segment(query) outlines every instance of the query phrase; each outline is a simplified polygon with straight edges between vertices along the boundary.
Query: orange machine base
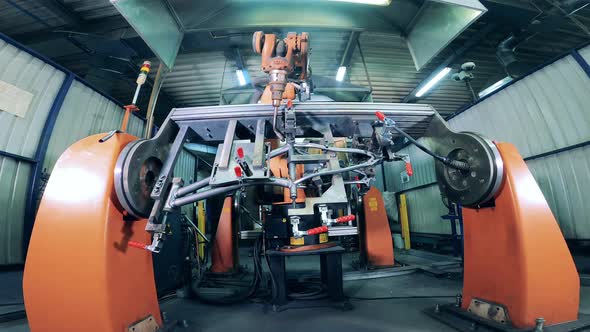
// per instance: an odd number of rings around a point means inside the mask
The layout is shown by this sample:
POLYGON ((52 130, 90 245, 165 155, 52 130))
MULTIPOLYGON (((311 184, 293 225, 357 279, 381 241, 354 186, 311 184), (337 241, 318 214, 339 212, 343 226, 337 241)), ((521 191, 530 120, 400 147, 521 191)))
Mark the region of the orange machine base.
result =
POLYGON ((578 316, 580 287, 578 274, 571 255, 556 221, 539 187, 519 153, 513 145, 506 143, 497 143, 504 165, 504 177, 501 189, 495 200, 495 207, 476 209, 464 209, 464 246, 465 258, 462 309, 467 311, 472 300, 477 299, 501 305, 507 309, 510 324, 518 328, 533 328, 537 318, 545 318, 545 325, 549 325, 576 320, 578 316))
POLYGON ((385 208, 383 197, 381 193, 377 188, 373 186, 369 190, 365 195, 363 199, 364 217, 363 227, 361 227, 362 248, 366 257, 367 263, 370 267, 390 267, 394 265, 394 252, 392 236, 385 208))
POLYGON ((127 246, 130 241, 151 242, 150 234, 144 230, 146 220, 125 221, 117 200, 114 188, 114 171, 117 158, 124 146, 137 138, 126 133, 119 133, 102 143, 98 140, 107 134, 90 136, 74 144, 65 151, 56 163, 45 190, 37 215, 28 251, 24 273, 23 288, 28 322, 32 331, 76 331, 117 332, 126 331, 129 326, 151 316, 162 326, 154 279, 151 252, 127 246))

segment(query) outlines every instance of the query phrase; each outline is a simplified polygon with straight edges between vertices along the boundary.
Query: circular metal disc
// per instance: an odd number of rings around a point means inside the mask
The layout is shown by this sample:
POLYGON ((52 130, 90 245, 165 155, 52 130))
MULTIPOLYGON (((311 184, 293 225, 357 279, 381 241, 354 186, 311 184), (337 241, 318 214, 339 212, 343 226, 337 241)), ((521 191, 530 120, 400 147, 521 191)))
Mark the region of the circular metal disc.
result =
POLYGON ((121 206, 129 213, 138 218, 144 218, 148 217, 154 202, 150 195, 163 164, 157 153, 151 149, 152 144, 144 144, 149 141, 143 140, 138 140, 127 145, 121 153, 117 161, 115 169, 115 190, 121 206))
POLYGON ((436 163, 436 171, 440 188, 443 193, 450 201, 459 203, 463 206, 468 207, 477 207, 487 202, 496 195, 500 187, 503 176, 503 163, 500 155, 494 143, 476 134, 464 132, 453 136, 449 138, 450 141, 446 143, 453 147, 446 157, 466 162, 470 165, 469 171, 463 171, 452 168, 440 163, 436 163))
POLYGON ((253 51, 258 54, 260 54, 262 51, 263 42, 264 36, 264 32, 262 31, 257 31, 253 33, 252 44, 253 51))

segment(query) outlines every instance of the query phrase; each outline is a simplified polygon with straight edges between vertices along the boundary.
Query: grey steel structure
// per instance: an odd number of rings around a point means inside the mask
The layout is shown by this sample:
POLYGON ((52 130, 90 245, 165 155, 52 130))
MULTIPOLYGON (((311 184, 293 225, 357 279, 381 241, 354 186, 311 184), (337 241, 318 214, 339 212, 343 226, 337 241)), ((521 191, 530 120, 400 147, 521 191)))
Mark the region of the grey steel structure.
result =
MULTIPOLYGON (((502 179, 502 163, 497 150, 491 142, 473 133, 455 133, 449 130, 445 122, 431 106, 412 104, 305 102, 282 108, 278 127, 287 138, 279 148, 271 149, 267 139, 279 139, 273 129, 273 109, 271 105, 255 104, 173 109, 157 135, 153 139, 133 141, 122 152, 117 163, 115 185, 120 204, 134 217, 150 219, 146 229, 154 233, 154 240, 149 249, 158 252, 165 237, 166 213, 181 206, 218 195, 233 193, 247 186, 278 186, 288 189, 292 202, 286 216, 293 226, 292 235, 303 232, 297 225, 300 217, 319 218, 318 207, 324 211, 329 204, 343 206, 350 212, 352 203, 367 190, 374 177, 374 166, 386 161, 407 161, 407 156, 395 154, 401 144, 400 135, 410 140, 425 136, 428 147, 423 149, 437 159, 437 174, 442 191, 452 200, 467 206, 477 206, 492 200, 502 179), (184 143, 219 144, 210 178, 185 186, 181 178, 173 179, 174 165, 184 143), (278 176, 270 172, 270 158, 285 156, 288 164, 288 176, 278 176), (306 197, 304 205, 296 204, 300 188, 315 189, 313 197, 306 197), (334 147, 334 138, 346 137, 347 147, 334 147), (296 167, 303 164, 304 174, 296 177, 296 167), (243 176, 244 163, 250 170, 250 176, 243 176), (241 159, 237 154, 239 149, 245 152, 241 159), (378 119, 376 112, 382 112, 382 119, 378 119)), ((320 214, 324 225, 330 225, 332 211, 320 214)), ((348 228, 344 234, 356 233, 348 228)), ((331 234, 343 233, 332 229, 331 234)))

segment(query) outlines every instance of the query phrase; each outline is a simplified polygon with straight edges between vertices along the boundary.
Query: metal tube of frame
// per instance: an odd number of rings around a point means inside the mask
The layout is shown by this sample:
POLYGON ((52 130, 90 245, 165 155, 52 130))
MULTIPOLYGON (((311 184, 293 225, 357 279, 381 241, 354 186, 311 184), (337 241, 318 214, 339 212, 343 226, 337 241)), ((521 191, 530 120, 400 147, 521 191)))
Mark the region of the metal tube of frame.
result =
POLYGON ((324 176, 337 174, 351 171, 356 170, 361 168, 370 167, 375 165, 382 161, 379 159, 373 159, 373 158, 368 161, 363 163, 339 169, 313 173, 306 175, 294 181, 295 185, 299 184, 312 178, 318 176, 324 176))
POLYGON ((269 181, 260 181, 248 182, 224 187, 214 188, 206 191, 183 197, 173 199, 170 204, 173 207, 178 207, 196 202, 202 200, 215 196, 235 191, 241 188, 246 186, 259 185, 274 185, 288 188, 292 182, 285 179, 272 179, 269 181))
POLYGON ((195 191, 205 187, 209 184, 210 178, 211 177, 208 177, 201 180, 188 185, 181 188, 175 193, 179 197, 195 191))
POLYGON ((273 150, 268 154, 268 159, 271 159, 277 156, 287 153, 289 150, 289 146, 285 145, 281 147, 273 150))
POLYGON ((368 156, 371 158, 375 158, 375 155, 367 151, 359 149, 352 148, 348 148, 326 147, 326 146, 319 144, 310 143, 307 143, 303 144, 295 144, 295 147, 300 148, 311 148, 320 149, 325 151, 336 152, 350 153, 361 154, 368 156))
POLYGON ((237 120, 229 120, 228 125, 221 152, 219 166, 220 169, 227 169, 229 164, 229 159, 231 154, 231 150, 233 145, 233 142, 237 125, 237 120))

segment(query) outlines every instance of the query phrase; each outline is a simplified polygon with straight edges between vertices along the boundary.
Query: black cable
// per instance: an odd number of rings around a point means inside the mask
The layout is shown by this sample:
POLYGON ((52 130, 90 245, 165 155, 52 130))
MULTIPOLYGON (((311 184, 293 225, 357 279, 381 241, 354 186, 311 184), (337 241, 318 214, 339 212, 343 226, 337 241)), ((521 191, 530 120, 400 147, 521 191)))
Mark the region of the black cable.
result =
POLYGON ((253 251, 254 276, 247 290, 243 291, 239 294, 226 297, 218 298, 206 296, 199 292, 199 283, 193 283, 192 286, 193 293, 202 301, 209 304, 220 305, 230 305, 245 301, 246 300, 256 293, 259 287, 261 279, 261 271, 262 265, 260 260, 261 240, 262 236, 257 238, 254 246, 253 251))
POLYGON ((13 303, 0 303, 0 306, 9 306, 24 305, 24 303, 22 302, 15 302, 13 303))
POLYGON ((275 294, 277 293, 277 286, 276 281, 274 278, 273 272, 272 271, 270 262, 269 257, 268 255, 265 255, 265 259, 269 270, 269 274, 271 278, 272 292, 272 298, 271 302, 274 302, 275 298, 275 294))
POLYGON ((257 219, 253 217, 249 210, 244 207, 245 206, 240 205, 240 209, 241 208, 244 213, 245 211, 246 216, 252 220, 255 223, 261 226, 263 226, 260 220, 257 219))
POLYGON ((333 305, 325 304, 327 305, 307 305, 306 303, 306 305, 298 307, 289 306, 285 306, 278 309, 274 312, 282 312, 290 310, 306 309, 325 308, 329 308, 342 310, 344 306, 335 304, 333 305))
POLYGON ((425 296, 402 296, 380 297, 365 297, 345 296, 349 299, 358 300, 369 300, 367 301, 376 300, 387 300, 408 299, 417 299, 438 298, 455 298, 458 296, 456 295, 427 295, 425 296))
POLYGON ((428 154, 437 160, 450 167, 460 170, 465 171, 469 171, 470 167, 468 163, 461 161, 452 159, 438 155, 433 152, 420 143, 411 136, 401 129, 394 124, 393 125, 393 121, 389 121, 385 124, 395 130, 407 139, 417 147, 424 152, 428 154))

